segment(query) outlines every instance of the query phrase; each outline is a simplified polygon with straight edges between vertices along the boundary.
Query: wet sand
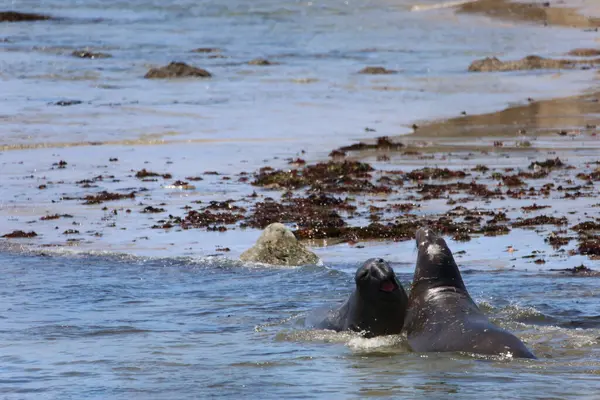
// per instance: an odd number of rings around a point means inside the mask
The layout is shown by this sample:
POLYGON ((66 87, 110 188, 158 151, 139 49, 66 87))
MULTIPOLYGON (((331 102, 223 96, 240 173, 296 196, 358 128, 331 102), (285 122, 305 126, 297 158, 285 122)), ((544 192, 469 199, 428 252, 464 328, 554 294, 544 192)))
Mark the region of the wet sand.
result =
POLYGON ((521 105, 517 105, 498 112, 489 113, 478 115, 468 115, 446 120, 437 121, 421 124, 408 138, 414 140, 435 138, 440 140, 449 141, 455 139, 459 141, 469 138, 514 138, 520 136, 531 138, 554 135, 557 143, 561 143, 565 140, 560 140, 561 132, 566 132, 566 137, 581 134, 585 137, 596 133, 596 126, 600 124, 600 91, 579 96, 537 101, 533 100, 521 105), (525 131, 524 136, 518 131, 525 131))
POLYGON ((566 1, 560 4, 557 2, 519 2, 507 0, 480 0, 475 2, 463 4, 458 7, 458 12, 463 13, 481 14, 489 17, 521 22, 525 22, 549 25, 580 28, 595 28, 600 27, 600 18, 598 15, 598 6, 590 2, 580 1, 566 1))

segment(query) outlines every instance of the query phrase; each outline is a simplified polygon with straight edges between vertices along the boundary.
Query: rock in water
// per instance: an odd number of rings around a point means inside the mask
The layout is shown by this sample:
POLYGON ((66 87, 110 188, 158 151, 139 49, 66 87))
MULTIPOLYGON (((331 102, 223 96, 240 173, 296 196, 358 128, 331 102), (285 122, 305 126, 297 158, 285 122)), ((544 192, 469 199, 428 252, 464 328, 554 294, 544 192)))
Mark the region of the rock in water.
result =
POLYGON ((33 13, 25 13, 10 11, 0 11, 0 22, 13 22, 34 21, 49 20, 54 18, 46 15, 37 14, 33 13))
POLYGON ((150 69, 144 77, 147 79, 162 79, 173 78, 196 77, 207 78, 213 76, 206 70, 191 66, 182 62, 172 62, 168 65, 163 67, 150 69))
POLYGON ((318 256, 308 250, 299 242, 291 231, 284 225, 280 223, 274 223, 267 226, 254 246, 241 254, 240 259, 246 261, 258 262, 277 265, 295 265, 316 264, 319 260, 318 256))
POLYGON ((496 72, 526 70, 549 69, 572 69, 579 65, 584 65, 587 63, 591 65, 598 63, 598 59, 585 60, 551 59, 530 55, 520 60, 504 62, 495 57, 487 57, 484 59, 475 61, 467 68, 471 72, 496 72))

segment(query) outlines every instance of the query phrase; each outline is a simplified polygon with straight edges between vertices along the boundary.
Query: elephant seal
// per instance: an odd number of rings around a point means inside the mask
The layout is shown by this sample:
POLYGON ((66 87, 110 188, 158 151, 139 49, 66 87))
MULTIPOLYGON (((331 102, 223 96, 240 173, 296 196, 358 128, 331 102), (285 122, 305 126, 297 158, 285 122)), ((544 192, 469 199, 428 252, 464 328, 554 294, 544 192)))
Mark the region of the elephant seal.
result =
POLYGON ((317 328, 339 331, 350 330, 358 332, 364 332, 364 337, 371 337, 395 334, 399 334, 403 326, 408 299, 407 295, 391 267, 385 260, 373 258, 366 261, 357 271, 355 275, 356 288, 344 304, 338 309, 331 312, 327 318, 317 325, 317 328))
POLYGON ((467 352, 491 355, 498 355, 502 353, 511 353, 513 357, 526 358, 536 358, 517 337, 505 330, 495 325, 483 314, 469 295, 452 254, 445 241, 430 229, 420 228, 416 233, 418 256, 409 302, 405 324, 409 345, 415 352, 467 352))

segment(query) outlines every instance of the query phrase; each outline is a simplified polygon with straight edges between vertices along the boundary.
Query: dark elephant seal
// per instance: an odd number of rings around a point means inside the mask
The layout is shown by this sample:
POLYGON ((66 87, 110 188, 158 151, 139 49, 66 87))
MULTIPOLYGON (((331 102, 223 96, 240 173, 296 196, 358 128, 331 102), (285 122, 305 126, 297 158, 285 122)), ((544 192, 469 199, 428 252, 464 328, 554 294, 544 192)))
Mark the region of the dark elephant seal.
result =
POLYGON ((503 353, 511 353, 513 357, 536 358, 517 337, 492 323, 479 309, 468 293, 452 254, 445 241, 429 229, 421 228, 416 233, 418 256, 409 302, 405 324, 409 345, 415 352, 466 352, 495 355, 503 353))
POLYGON ((357 271, 355 275, 356 288, 345 303, 338 309, 331 312, 329 316, 316 327, 338 331, 350 330, 358 332, 364 332, 364 337, 371 337, 395 334, 399 334, 403 327, 408 299, 407 295, 391 267, 385 260, 372 258, 366 261, 357 271))

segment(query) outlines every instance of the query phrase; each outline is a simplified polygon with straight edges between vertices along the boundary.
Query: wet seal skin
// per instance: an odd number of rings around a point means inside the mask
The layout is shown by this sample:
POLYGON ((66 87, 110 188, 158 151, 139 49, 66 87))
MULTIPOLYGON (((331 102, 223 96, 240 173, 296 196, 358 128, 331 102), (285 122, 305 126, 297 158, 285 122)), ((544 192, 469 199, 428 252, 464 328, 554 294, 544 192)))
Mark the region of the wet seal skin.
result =
POLYGON ((464 352, 494 355, 510 353, 514 358, 536 358, 516 336, 490 322, 477 306, 468 293, 452 254, 443 238, 427 228, 419 228, 416 233, 418 256, 405 324, 409 344, 414 352, 464 352))
POLYGON ((390 266, 385 260, 373 258, 366 261, 357 271, 355 276, 356 288, 345 303, 338 309, 333 311, 316 328, 339 331, 350 330, 358 332, 364 332, 364 337, 372 337, 386 335, 399 334, 403 328, 405 315, 408 302, 407 294, 390 266))

